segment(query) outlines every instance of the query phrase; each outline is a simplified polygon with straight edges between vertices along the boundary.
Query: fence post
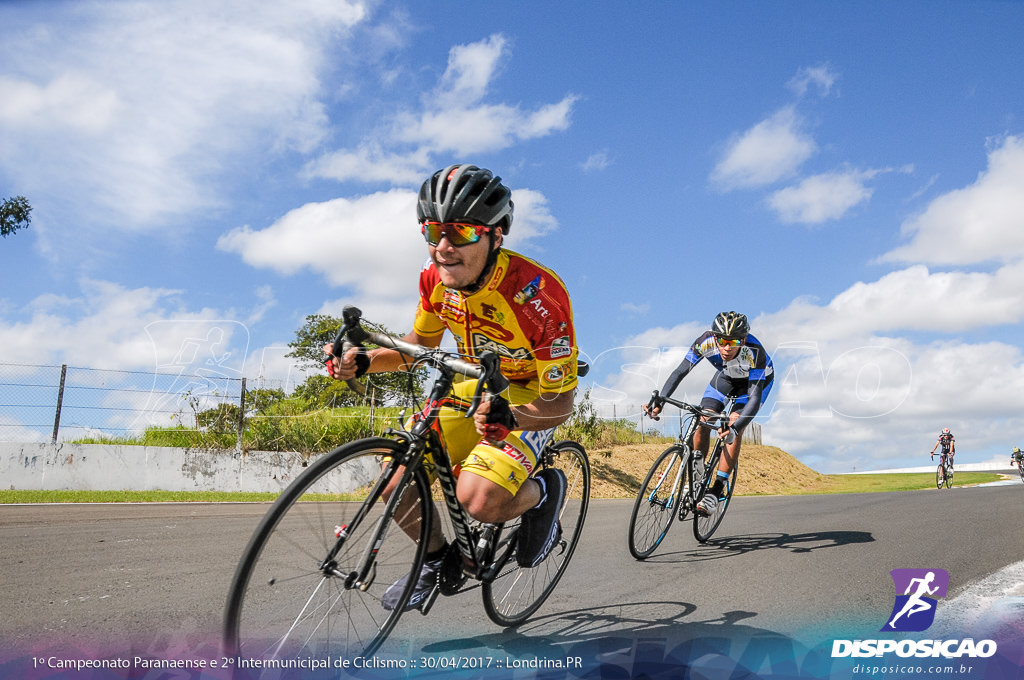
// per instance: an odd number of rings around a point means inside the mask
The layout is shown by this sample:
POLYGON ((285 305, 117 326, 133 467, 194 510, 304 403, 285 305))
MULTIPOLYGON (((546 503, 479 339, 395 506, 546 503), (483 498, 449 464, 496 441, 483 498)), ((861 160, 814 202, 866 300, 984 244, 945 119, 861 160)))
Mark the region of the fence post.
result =
POLYGON ((372 387, 370 393, 371 397, 369 407, 369 421, 370 437, 375 433, 374 427, 376 398, 376 388, 372 387))
POLYGON ((643 421, 644 414, 642 406, 639 408, 638 419, 640 434, 641 444, 645 443, 645 435, 643 421))
POLYGON ((236 453, 241 453, 243 449, 243 438, 245 418, 245 405, 246 383, 246 378, 242 376, 241 380, 239 410, 237 428, 236 453))
POLYGON ((52 443, 56 444, 57 440, 63 400, 67 368, 67 364, 62 364, 61 371, 56 409, 55 418, 52 436, 52 443))
POLYGON ((617 415, 616 406, 617 405, 613 404, 613 445, 617 445, 617 415))

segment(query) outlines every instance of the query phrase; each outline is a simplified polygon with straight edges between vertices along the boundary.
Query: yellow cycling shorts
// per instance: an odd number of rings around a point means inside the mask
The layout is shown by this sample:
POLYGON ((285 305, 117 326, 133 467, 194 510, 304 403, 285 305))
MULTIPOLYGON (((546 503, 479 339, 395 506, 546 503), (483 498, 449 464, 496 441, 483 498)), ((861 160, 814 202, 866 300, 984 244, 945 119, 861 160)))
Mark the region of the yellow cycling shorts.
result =
MULTIPOLYGON (((442 407, 438 422, 455 473, 470 472, 492 481, 515 495, 523 483, 532 473, 537 463, 537 458, 553 434, 554 428, 542 431, 513 431, 499 449, 482 439, 477 431, 473 418, 465 418, 465 412, 475 391, 477 380, 466 380, 455 385, 450 400, 442 407)), ((503 395, 512 405, 520 405, 532 402, 537 396, 537 392, 513 383, 503 395)), ((427 459, 424 466, 432 481, 435 477, 433 461, 427 459)))

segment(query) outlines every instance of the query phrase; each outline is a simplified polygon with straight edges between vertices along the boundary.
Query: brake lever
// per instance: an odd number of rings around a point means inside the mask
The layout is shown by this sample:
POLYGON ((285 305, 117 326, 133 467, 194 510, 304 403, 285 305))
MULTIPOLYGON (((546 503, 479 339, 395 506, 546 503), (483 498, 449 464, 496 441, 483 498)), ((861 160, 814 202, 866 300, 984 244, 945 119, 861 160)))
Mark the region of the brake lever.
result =
POLYGON ((469 408, 465 414, 465 418, 473 418, 481 402, 485 390, 492 394, 499 394, 505 391, 509 385, 509 381, 500 371, 500 358, 496 353, 488 351, 479 355, 479 361, 481 368, 481 376, 479 380, 469 408))
POLYGON ((659 394, 659 390, 653 390, 651 398, 647 405, 647 409, 646 413, 648 417, 655 421, 660 421, 660 415, 652 414, 651 411, 656 406, 656 402, 658 398, 659 394))
MULTIPOLYGON (((361 325, 361 310, 354 306, 348 305, 343 308, 342 317, 343 322, 332 345, 331 357, 341 358, 345 348, 346 339, 354 346, 360 348, 364 347, 363 342, 370 336, 361 325)), ((355 379, 350 379, 345 382, 351 389, 361 396, 365 396, 366 388, 355 379)))

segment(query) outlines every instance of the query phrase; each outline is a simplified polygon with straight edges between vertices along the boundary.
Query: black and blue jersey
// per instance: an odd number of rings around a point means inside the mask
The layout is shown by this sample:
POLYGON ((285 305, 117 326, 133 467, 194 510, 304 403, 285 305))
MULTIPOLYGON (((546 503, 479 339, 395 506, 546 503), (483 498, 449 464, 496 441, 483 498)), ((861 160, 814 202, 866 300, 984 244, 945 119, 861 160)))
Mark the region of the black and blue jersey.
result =
POLYGON ((774 367, 768 352, 754 335, 748 334, 744 345, 740 347, 736 357, 728 361, 723 359, 712 331, 705 331, 691 346, 683 360, 666 381, 661 393, 669 397, 684 378, 701 360, 706 359, 718 370, 710 382, 702 402, 704 408, 722 409, 727 398, 735 398, 735 408, 743 408, 734 427, 741 432, 754 417, 767 397, 774 381, 774 367))

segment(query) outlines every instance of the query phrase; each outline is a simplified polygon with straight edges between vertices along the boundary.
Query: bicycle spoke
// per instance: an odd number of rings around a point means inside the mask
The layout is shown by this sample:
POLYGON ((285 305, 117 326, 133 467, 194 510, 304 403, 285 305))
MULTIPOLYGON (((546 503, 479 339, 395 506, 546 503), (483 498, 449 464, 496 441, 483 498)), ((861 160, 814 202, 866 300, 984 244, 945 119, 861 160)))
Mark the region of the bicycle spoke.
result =
MULTIPOLYGON (((590 483, 590 467, 584 449, 574 442, 560 442, 551 446, 557 452, 553 464, 564 472, 567 482, 566 498, 559 516, 562 530, 562 537, 544 561, 532 568, 521 567, 511 558, 506 567, 492 582, 483 584, 483 598, 485 609, 491 620, 500 625, 513 626, 523 622, 539 608, 551 593, 567 567, 580 537, 589 501, 590 483)), ((517 524, 508 524, 502 531, 517 531, 517 524)))
MULTIPOLYGON (((346 445, 317 460, 286 490, 263 519, 246 549, 231 587, 225 618, 225 644, 228 651, 251 659, 278 658, 304 653, 349 656, 372 653, 383 641, 401 615, 400 609, 390 611, 382 608, 383 593, 422 560, 428 521, 412 525, 419 533, 416 542, 397 526, 389 526, 381 544, 373 551, 368 550, 368 543, 376 538, 385 503, 365 505, 366 493, 382 470, 381 458, 395 455, 399 444, 381 438, 346 445), (364 583, 358 585, 349 581, 364 568, 367 554, 375 559, 364 583), (338 545, 337 526, 348 527, 344 542, 338 545), (361 522, 356 518, 368 510, 361 522)), ((421 472, 405 492, 411 511, 421 513, 429 491, 421 472)), ((412 582, 399 597, 399 608, 411 593, 412 582)))
POLYGON ((628 548, 635 559, 644 559, 653 553, 663 540, 676 514, 675 507, 682 502, 680 491, 685 480, 685 472, 689 459, 688 451, 680 445, 673 445, 660 454, 650 469, 634 503, 628 533, 628 548))

